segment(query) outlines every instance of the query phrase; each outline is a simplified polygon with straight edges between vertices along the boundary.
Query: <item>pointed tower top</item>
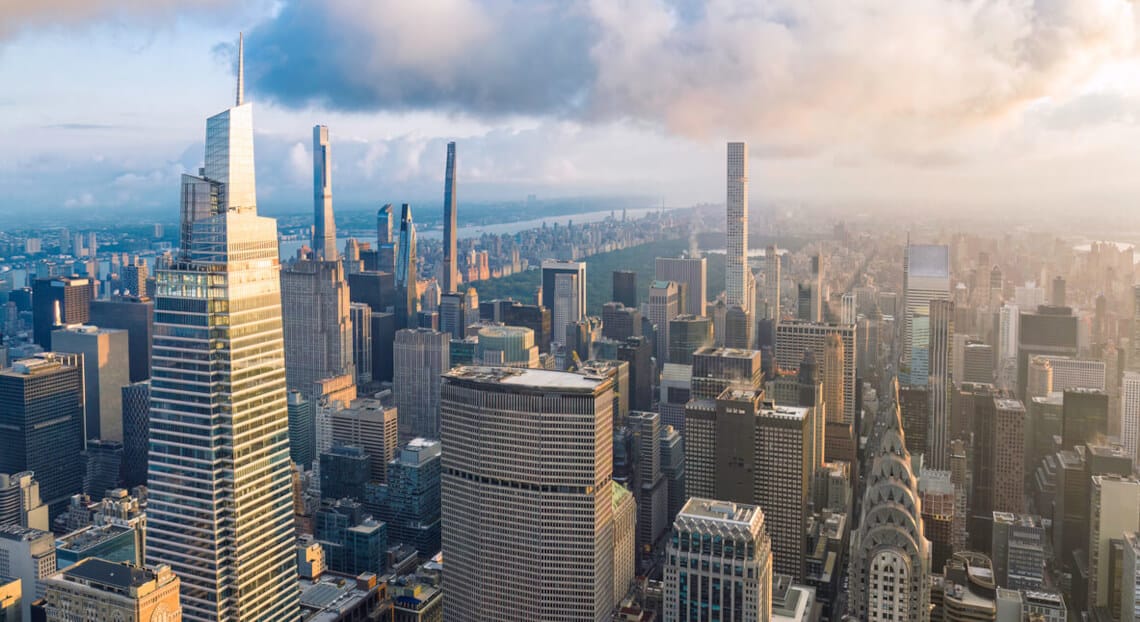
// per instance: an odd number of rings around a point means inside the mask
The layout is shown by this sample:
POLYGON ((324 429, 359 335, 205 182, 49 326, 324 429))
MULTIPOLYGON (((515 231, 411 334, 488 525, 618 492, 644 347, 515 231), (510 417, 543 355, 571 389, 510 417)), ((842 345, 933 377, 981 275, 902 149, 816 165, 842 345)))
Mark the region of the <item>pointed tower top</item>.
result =
POLYGON ((237 72, 236 101, 235 105, 239 106, 243 104, 244 96, 244 50, 243 33, 239 31, 238 63, 237 72))

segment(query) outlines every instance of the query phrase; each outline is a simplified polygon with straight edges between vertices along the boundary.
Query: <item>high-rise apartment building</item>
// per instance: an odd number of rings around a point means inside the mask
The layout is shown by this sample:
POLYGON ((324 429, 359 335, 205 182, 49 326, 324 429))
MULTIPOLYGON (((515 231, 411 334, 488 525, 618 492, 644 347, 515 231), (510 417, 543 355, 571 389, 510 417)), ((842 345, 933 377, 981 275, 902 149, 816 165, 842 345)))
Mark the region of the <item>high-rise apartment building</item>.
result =
POLYGON ((43 609, 48 622, 64 622, 75 620, 78 614, 93 620, 114 620, 120 622, 149 622, 181 619, 182 610, 180 599, 180 580, 168 566, 161 565, 153 568, 144 568, 125 563, 115 563, 97 558, 87 558, 43 580, 45 593, 43 609))
POLYGON ((417 234, 409 204, 402 204, 395 270, 396 303, 394 307, 398 328, 412 328, 417 325, 416 316, 418 309, 418 273, 417 234))
POLYGON ((457 237, 458 233, 457 216, 456 159, 456 143, 451 141, 447 145, 445 170, 443 252, 442 279, 442 293, 448 293, 458 291, 459 285, 457 255, 457 237))
POLYGON ((122 387, 129 385, 130 356, 128 331, 85 325, 72 325, 52 332, 52 349, 57 352, 79 354, 83 355, 83 369, 86 412, 85 421, 87 438, 96 438, 123 442, 122 411, 122 387))
POLYGON ((900 414, 897 407, 879 417, 868 443, 870 465, 864 490, 858 529, 852 533, 849 569, 850 583, 848 614, 861 621, 870 622, 902 621, 925 622, 929 620, 931 556, 918 503, 920 496, 904 440, 900 414))
POLYGON ((46 353, 38 358, 17 360, 11 367, 0 371, 0 427, 6 431, 0 435, 0 473, 33 472, 40 485, 40 492, 53 517, 65 509, 71 495, 81 492, 83 472, 78 456, 85 446, 83 380, 78 357, 67 358, 46 353))
POLYGON ((336 234, 331 195, 331 155, 327 126, 315 126, 314 131, 314 212, 315 221, 312 256, 289 263, 280 273, 287 388, 299 391, 309 399, 317 398, 317 383, 331 378, 346 376, 355 382, 357 378, 354 359, 354 327, 350 310, 351 301, 344 263, 337 259, 336 234))
POLYGON ((314 226, 312 242, 313 258, 318 260, 337 261, 336 230, 332 201, 331 180, 331 145, 327 126, 318 125, 313 127, 313 181, 314 203, 314 226))
POLYGON ((614 603, 615 546, 612 419, 613 380, 563 372, 530 369, 459 367, 444 375, 441 414, 442 448, 442 544, 449 571, 444 575, 444 621, 456 621, 609 620, 614 603))
POLYGON ((736 305, 748 311, 751 304, 750 295, 751 272, 747 262, 748 248, 748 152, 746 142, 729 142, 727 148, 726 240, 725 279, 726 302, 730 306, 736 305))
POLYGON ((566 340, 566 330, 568 326, 584 318, 586 314, 586 266, 585 262, 550 260, 544 260, 542 264, 542 306, 551 310, 551 341, 562 345, 566 340))
POLYGON ((203 179, 214 191, 204 204, 184 205, 182 220, 183 244, 173 262, 158 269, 151 397, 147 563, 168 565, 182 581, 181 598, 184 620, 294 619, 299 616, 298 591, 288 588, 296 582, 292 476, 289 459, 287 401, 276 222, 256 212, 251 105, 242 101, 241 45, 236 105, 208 119, 203 179))
POLYGON ((400 438, 407 440, 418 437, 439 439, 439 415, 441 375, 450 368, 450 340, 448 334, 428 329, 405 329, 397 332, 393 353, 394 377, 393 388, 399 419, 400 438))
POLYGON ((663 622, 692 622, 709 619, 712 611, 719 613, 719 619, 764 622, 772 620, 772 594, 773 572, 771 542, 766 531, 766 513, 754 505, 691 497, 676 517, 666 557, 663 608, 663 622))
MULTIPOLYGON (((929 309, 930 302, 934 300, 945 300, 950 298, 950 283, 949 250, 945 245, 912 245, 908 243, 904 259, 904 296, 902 352, 906 355, 911 355, 914 347, 915 335, 914 318, 917 312, 929 309)), ((910 360, 910 367, 903 370, 910 384, 926 384, 925 377, 918 381, 909 375, 916 366, 925 372, 928 366, 925 361, 910 360)))
MULTIPOLYGON (((827 343, 830 335, 837 335, 843 344, 842 370, 843 386, 843 401, 842 422, 853 423, 855 419, 855 392, 857 364, 855 346, 856 339, 855 326, 851 325, 806 322, 798 320, 792 320, 779 323, 776 327, 776 362, 780 370, 797 370, 805 352, 809 350, 813 353, 815 361, 827 362, 827 343)), ((826 379, 829 371, 825 367, 821 372, 821 376, 826 379)))
POLYGON ((707 293, 707 259, 703 257, 697 258, 684 257, 674 258, 657 257, 655 261, 655 277, 657 281, 672 281, 679 284, 683 284, 685 293, 681 313, 700 317, 706 315, 707 293))
POLYGON ((994 454, 993 459, 993 511, 1018 513, 1024 509, 1025 476, 1024 472, 1025 432, 1026 409, 1019 400, 1003 398, 994 398, 992 428, 988 431, 993 437, 994 454))

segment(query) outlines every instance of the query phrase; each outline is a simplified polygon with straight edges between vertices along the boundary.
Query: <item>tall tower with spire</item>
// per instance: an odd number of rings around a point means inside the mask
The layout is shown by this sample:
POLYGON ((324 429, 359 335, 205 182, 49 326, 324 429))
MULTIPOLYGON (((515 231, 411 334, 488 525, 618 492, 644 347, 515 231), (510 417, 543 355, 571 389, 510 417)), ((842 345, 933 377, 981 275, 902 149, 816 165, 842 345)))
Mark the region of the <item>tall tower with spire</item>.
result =
POLYGON ((153 351, 148 488, 147 564, 168 564, 180 578, 183 619, 196 621, 291 620, 299 619, 293 514, 276 221, 256 214, 251 105, 243 101, 242 45, 239 41, 238 82, 235 106, 208 119, 204 170, 197 176, 182 176, 182 247, 174 260, 158 268, 153 351))
POLYGON ((418 298, 417 283, 417 236, 410 205, 405 203, 402 207, 397 250, 396 269, 394 277, 397 291, 396 308, 396 320, 398 328, 411 328, 416 326, 416 319, 418 298))
POLYGON ((337 260, 336 229, 333 211, 331 185, 331 159, 328 126, 318 125, 313 128, 314 225, 315 224, 312 243, 314 259, 337 260))
POLYGON ((447 147, 445 178, 443 253, 443 293, 455 292, 459 288, 457 258, 457 214, 456 191, 456 172, 455 168, 456 148, 455 142, 448 142, 447 147))

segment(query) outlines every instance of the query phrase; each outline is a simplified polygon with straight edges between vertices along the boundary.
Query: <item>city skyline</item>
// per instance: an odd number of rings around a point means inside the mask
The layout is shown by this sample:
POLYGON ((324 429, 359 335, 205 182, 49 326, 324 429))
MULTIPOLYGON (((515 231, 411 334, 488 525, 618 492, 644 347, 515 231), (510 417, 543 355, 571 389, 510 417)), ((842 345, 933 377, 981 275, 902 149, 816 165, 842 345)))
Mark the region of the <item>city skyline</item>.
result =
POLYGON ((1 211, 19 211, 22 206, 155 210, 169 203, 169 180, 198 169, 201 140, 188 120, 201 116, 226 93, 224 77, 234 71, 234 30, 245 30, 251 41, 246 90, 261 102, 257 139, 264 204, 283 207, 304 205, 312 157, 305 130, 317 121, 337 128, 342 165, 335 169, 342 206, 439 199, 440 162, 450 139, 464 143, 464 198, 471 201, 638 192, 677 205, 719 200, 714 154, 726 139, 749 139, 765 201, 934 206, 1027 205, 1061 208, 1080 200, 1113 206, 1140 193, 1131 146, 1139 135, 1128 112, 1137 101, 1136 8, 1123 0, 1057 2, 1049 7, 1026 7, 1004 0, 982 10, 935 2, 876 22, 867 2, 850 3, 836 16, 811 3, 796 7, 774 0, 736 7, 649 2, 637 9, 583 5, 518 7, 459 0, 449 13, 420 7, 373 6, 352 20, 349 0, 323 5, 295 0, 279 3, 255 2, 224 10, 104 1, 81 7, 66 2, 0 9, 0 73, 28 89, 4 100, 0 134, 29 148, 0 161, 0 182, 10 191, 1 211), (881 32, 905 33, 896 44, 914 52, 914 62, 895 68, 879 62, 881 32), (382 58, 369 77, 388 87, 363 86, 346 78, 350 58, 382 58), (715 93, 706 103, 711 114, 696 114, 696 101, 680 87, 686 80, 715 93), (321 56, 286 54, 300 39, 329 41, 321 56), (927 72, 934 45, 954 51, 961 61, 927 72), (555 69, 540 75, 518 64, 532 53, 555 69), (674 48, 717 41, 693 59, 677 58, 674 48), (205 68, 171 72, 188 58, 212 58, 205 68), (78 108, 70 91, 106 88, 78 108), (533 94, 510 101, 522 79, 538 85, 533 94), (742 55, 739 64, 718 66, 720 48, 742 55), (633 18, 647 25, 640 37, 622 30, 633 18), (892 84, 909 82, 924 96, 914 99, 892 84), (495 34, 514 29, 523 35, 494 44, 495 34), (855 82, 879 86, 870 93, 852 92, 855 82), (639 87, 626 94, 617 87, 632 80, 639 87), (548 35, 560 45, 534 47, 548 35), (655 70, 676 63, 678 73, 655 70), (700 74, 701 62, 718 69, 700 74), (1083 150, 1070 146, 1079 135, 1083 150))

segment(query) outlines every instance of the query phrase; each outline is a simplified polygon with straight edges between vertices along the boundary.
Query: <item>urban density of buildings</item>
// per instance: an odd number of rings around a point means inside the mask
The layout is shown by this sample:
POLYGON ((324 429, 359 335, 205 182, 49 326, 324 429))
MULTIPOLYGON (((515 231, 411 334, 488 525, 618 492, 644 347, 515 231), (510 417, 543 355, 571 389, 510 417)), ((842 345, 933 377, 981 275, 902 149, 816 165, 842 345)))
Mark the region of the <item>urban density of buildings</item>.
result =
MULTIPOLYGON (((253 147, 263 139, 246 96, 244 38, 238 36, 233 104, 208 118, 201 162, 179 178, 177 202, 155 222, 106 223, 95 217, 0 230, 0 621, 428 622, 1127 622, 1140 620, 1140 273, 1133 245, 1035 221, 916 221, 781 204, 767 191, 771 145, 729 141, 715 161, 717 204, 547 214, 533 195, 518 223, 458 192, 461 177, 481 192, 495 168, 475 145, 458 160, 460 140, 425 141, 414 149, 414 168, 431 158, 433 203, 380 195, 367 209, 334 209, 333 172, 340 192, 360 140, 319 123, 290 153, 290 165, 312 175, 312 210, 270 219, 259 206, 253 147)), ((266 198, 297 191, 262 181, 266 198)), ((250 70, 260 96, 268 68, 250 70)))

